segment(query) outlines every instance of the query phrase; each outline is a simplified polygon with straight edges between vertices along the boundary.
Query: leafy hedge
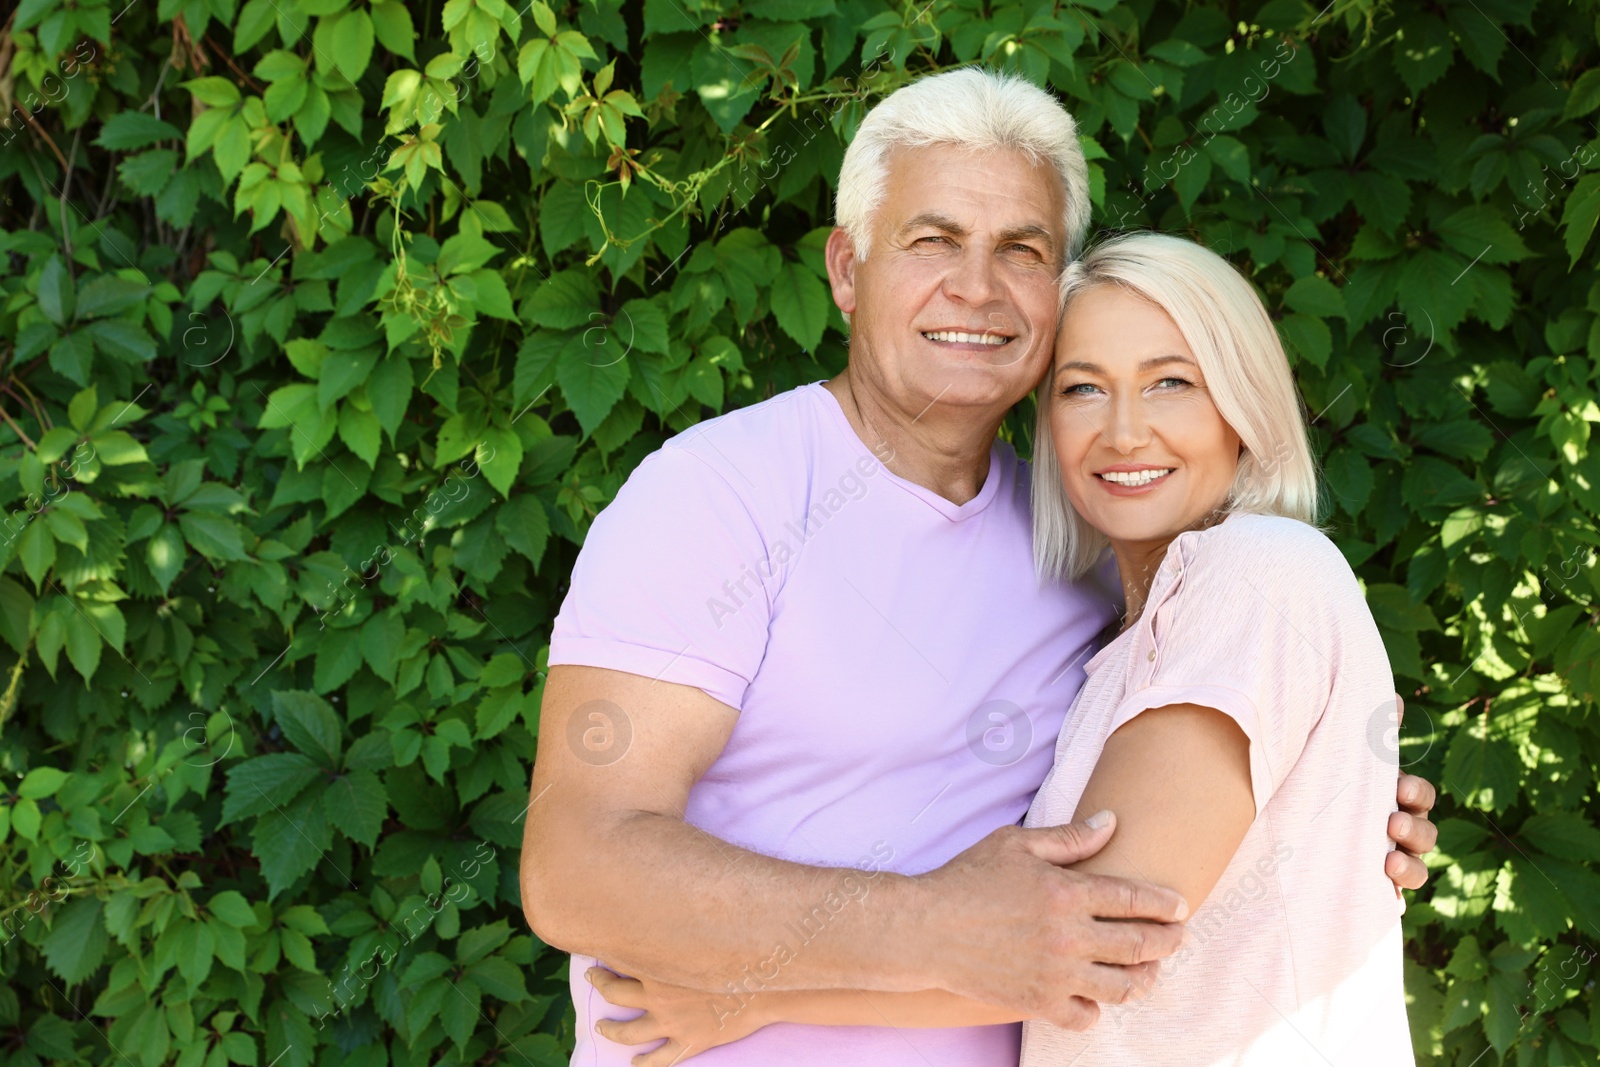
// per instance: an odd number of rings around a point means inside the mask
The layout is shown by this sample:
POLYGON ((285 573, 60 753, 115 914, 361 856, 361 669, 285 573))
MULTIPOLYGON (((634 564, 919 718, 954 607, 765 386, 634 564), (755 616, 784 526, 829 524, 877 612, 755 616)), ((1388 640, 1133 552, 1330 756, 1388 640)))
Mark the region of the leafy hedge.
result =
MULTIPOLYGON (((22 0, 0 34, 0 252, 0 524, 0 938, 0 1063, 303 1064, 562 1063, 572 1038, 563 959, 525 931, 515 873, 550 623, 584 530, 639 459, 693 422, 838 370, 845 329, 825 290, 822 248, 841 151, 870 103, 921 72, 976 60, 1017 70, 1057 90, 1082 123, 1099 225, 1188 231, 1250 270, 1292 347, 1345 551, 1363 579, 1409 701, 1402 759, 1443 787, 1435 877, 1407 911, 1408 985, 1420 1063, 1593 1064, 1600 1044, 1596 685, 1600 456, 1594 450, 1600 286, 1590 245, 1600 207, 1600 76, 1594 0, 1192 4, 975 0, 586 0, 516 9, 504 0, 22 0)), ((1027 450, 1026 409, 1006 429, 1027 450)))

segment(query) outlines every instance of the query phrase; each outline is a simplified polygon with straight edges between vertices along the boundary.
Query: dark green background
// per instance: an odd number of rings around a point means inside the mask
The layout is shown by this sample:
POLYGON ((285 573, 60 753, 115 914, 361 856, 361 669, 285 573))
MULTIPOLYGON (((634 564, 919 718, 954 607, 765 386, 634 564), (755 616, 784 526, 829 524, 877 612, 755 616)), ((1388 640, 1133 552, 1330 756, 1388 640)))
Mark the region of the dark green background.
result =
MULTIPOLYGON (((1081 121, 1099 227, 1187 232, 1227 255, 1257 283, 1289 344, 1324 469, 1336 538, 1363 580, 1409 705, 1401 760, 1442 787, 1433 880, 1407 910, 1407 986, 1420 1063, 1593 1064, 1600 1042, 1596 687, 1600 458, 1593 450, 1600 297, 1590 239, 1600 210, 1596 4, 1501 0, 1232 4, 833 0, 589 0, 521 12, 502 1, 23 0, 0 37, 0 250, 0 506, 0 907, 0 1064, 563 1063, 572 1033, 561 959, 525 931, 515 873, 550 623, 584 530, 640 458, 695 421, 837 371, 845 355, 822 264, 834 175, 864 108, 918 73, 980 60, 1052 86, 1081 121)), ((1027 409, 1006 430, 1027 451, 1027 409)))

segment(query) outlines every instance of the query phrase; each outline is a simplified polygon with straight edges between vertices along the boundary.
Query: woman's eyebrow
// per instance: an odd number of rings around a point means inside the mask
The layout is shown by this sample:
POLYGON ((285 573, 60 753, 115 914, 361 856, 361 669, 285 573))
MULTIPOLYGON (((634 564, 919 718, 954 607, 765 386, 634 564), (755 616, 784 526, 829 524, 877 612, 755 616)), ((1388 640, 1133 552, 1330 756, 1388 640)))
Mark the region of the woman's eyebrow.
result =
MULTIPOLYGON (((1197 366, 1191 358, 1182 355, 1172 354, 1151 358, 1141 361, 1137 369, 1143 371, 1174 362, 1197 366)), ((1070 370, 1075 370, 1098 374, 1104 373, 1104 368, 1095 363, 1075 360, 1061 364, 1057 369, 1057 374, 1070 370)))

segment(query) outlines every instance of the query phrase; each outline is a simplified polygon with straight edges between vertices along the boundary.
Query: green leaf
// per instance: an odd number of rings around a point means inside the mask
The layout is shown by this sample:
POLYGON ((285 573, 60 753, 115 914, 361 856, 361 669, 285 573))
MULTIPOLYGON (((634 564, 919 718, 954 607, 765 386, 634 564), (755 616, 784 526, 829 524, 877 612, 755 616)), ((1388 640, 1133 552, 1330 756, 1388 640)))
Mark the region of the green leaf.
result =
POLYGON ((47 260, 40 274, 38 297, 40 311, 49 320, 59 326, 65 324, 73 317, 75 309, 75 287, 70 271, 59 255, 52 255, 47 260))
POLYGON ((498 688, 521 683, 528 672, 527 662, 520 656, 513 653, 502 653, 494 656, 484 668, 478 679, 479 684, 487 688, 498 688))
POLYGON ((400 355, 392 355, 376 364, 367 383, 367 395, 379 424, 393 439, 405 415, 414 387, 414 382, 409 361, 400 355))
POLYGON ((1284 303, 1293 310, 1321 318, 1336 317, 1346 317, 1347 313, 1343 297, 1338 288, 1325 278, 1315 275, 1309 275, 1296 281, 1284 294, 1284 303))
POLYGON ((1520 764, 1515 751, 1505 740, 1486 730, 1484 717, 1478 714, 1457 730, 1448 749, 1441 775, 1441 783, 1446 790, 1465 804, 1494 811, 1503 811, 1513 803, 1519 791, 1520 764))
POLYGON ((187 511, 179 515, 178 524, 189 545, 202 555, 210 559, 222 561, 246 559, 239 524, 226 516, 204 511, 187 511))
POLYGON ((206 900, 206 906, 217 919, 230 926, 242 929, 256 925, 256 916, 243 896, 235 890, 225 890, 206 900))
POLYGON ((370 848, 374 847, 389 809, 387 792, 377 776, 370 771, 357 769, 348 771, 331 781, 325 793, 326 813, 331 824, 351 839, 370 848))
POLYGON ((381 0, 371 6, 370 14, 376 39, 386 50, 415 62, 414 45, 416 35, 411 15, 405 4, 399 0, 381 0))
POLYGON ((28 798, 20 798, 10 809, 11 826, 18 835, 30 841, 37 841, 42 821, 42 816, 36 801, 28 798))
POLYGON ((478 740, 483 741, 497 736, 515 721, 523 706, 524 696, 519 687, 493 690, 486 694, 479 700, 475 713, 476 735, 478 740))
POLYGON ((338 432, 341 441, 370 467, 376 466, 382 443, 382 430, 377 417, 371 410, 364 410, 347 401, 339 405, 338 432))
POLYGON ((279 752, 257 757, 235 765, 228 772, 225 800, 220 825, 274 810, 274 806, 289 803, 322 774, 320 766, 308 756, 293 752, 279 752))
POLYGON ((798 263, 786 262, 780 269, 772 288, 771 301, 772 310, 779 326, 807 352, 815 351, 827 326, 830 297, 826 288, 809 269, 798 263))
POLYGON ((106 355, 123 362, 137 366, 155 358, 157 349, 150 336, 142 327, 123 319, 109 319, 93 322, 82 330, 94 341, 96 349, 106 355))
POLYGON ((180 84, 180 88, 188 89, 198 101, 210 107, 219 108, 229 107, 240 103, 241 96, 235 84, 222 76, 210 76, 191 80, 180 84))
POLYGON ((22 797, 37 799, 55 795, 68 778, 68 773, 56 768, 47 766, 31 769, 16 788, 17 794, 22 797))
POLYGON ((318 693, 327 693, 345 684, 361 666, 362 658, 359 633, 353 629, 325 630, 318 644, 313 675, 313 684, 318 693))
POLYGON ((1402 479, 1402 496, 1407 503, 1418 509, 1432 507, 1453 509, 1462 505, 1481 502, 1485 495, 1483 487, 1477 482, 1468 478, 1455 466, 1437 458, 1426 456, 1417 456, 1408 464, 1402 479))
POLYGON ((1600 832, 1580 814, 1569 812, 1553 812, 1533 815, 1523 823, 1519 835, 1537 848, 1554 856, 1581 862, 1590 862, 1600 856, 1600 832))
POLYGON ((1595 228, 1597 220, 1600 220, 1600 175, 1590 174, 1583 177, 1566 200, 1559 225, 1565 230, 1565 246, 1570 258, 1570 265, 1575 267, 1595 228))
POLYGON ((100 134, 93 143, 108 150, 121 151, 143 148, 163 140, 181 140, 185 134, 178 128, 148 113, 131 110, 121 110, 105 121, 100 134))
POLYGON ((499 956, 490 956, 472 964, 465 972, 489 995, 507 1003, 517 1003, 529 998, 522 970, 509 960, 499 956))
POLYGON ((456 943, 456 959, 458 963, 469 966, 477 963, 506 943, 511 935, 510 925, 503 920, 494 923, 463 931, 456 943))
POLYGON ((1450 64, 1453 54, 1453 44, 1443 21, 1430 15, 1414 15, 1404 24, 1402 34, 1394 43, 1394 65, 1412 94, 1416 95, 1443 75, 1450 64))
POLYGON ((179 972, 192 986, 200 986, 209 975, 215 955, 215 940, 210 928, 202 923, 183 923, 177 930, 176 960, 179 972))
POLYGON ((324 410, 369 378, 379 354, 375 348, 354 351, 333 350, 327 353, 321 361, 318 385, 318 404, 324 410))
MULTIPOLYGON (((285 737, 301 751, 327 767, 337 767, 343 750, 342 732, 338 717, 328 703, 315 693, 291 690, 273 692, 272 697, 277 722, 285 737)), ((335 634, 343 634, 349 631, 334 631, 335 634)))
POLYGON ((43 522, 34 521, 29 523, 18 540, 18 555, 29 578, 33 580, 36 588, 40 587, 45 577, 56 561, 56 543, 43 522))
POLYGON ((556 376, 564 397, 576 416, 586 436, 591 435, 625 391, 629 375, 627 360, 597 361, 591 358, 597 354, 580 335, 571 339, 560 352, 556 376))
MULTIPOLYGON (((293 882, 326 860, 325 850, 331 845, 331 833, 325 817, 320 792, 311 792, 292 802, 279 802, 274 809, 260 816, 255 826, 253 852, 259 860, 268 885, 268 900, 275 898, 293 882)), ((341 875, 330 868, 333 878, 342 879, 341 875)))
POLYGON ((471 1037, 481 1017, 481 990, 471 979, 463 977, 454 983, 454 989, 444 997, 439 1007, 438 1019, 444 1031, 455 1043, 458 1050, 465 1049, 467 1042, 471 1037))
POLYGON ((133 282, 115 275, 106 274, 93 277, 83 285, 78 293, 76 311, 78 316, 85 318, 116 315, 141 305, 150 294, 150 285, 133 282))
POLYGON ((369 65, 372 53, 375 33, 374 24, 366 11, 359 8, 351 8, 340 16, 336 16, 337 22, 331 34, 332 57, 341 74, 352 83, 357 82, 369 65))
POLYGON ((1296 311, 1283 317, 1279 327, 1290 351, 1319 369, 1324 368, 1332 352, 1332 336, 1328 326, 1320 319, 1296 311))
POLYGON ((620 332, 624 325, 628 332, 627 341, 630 351, 634 349, 666 355, 670 353, 670 337, 667 316, 656 302, 643 299, 633 299, 624 304, 620 312, 622 325, 615 328, 620 332))
POLYGON ((495 528, 505 539, 508 545, 528 559, 533 565, 536 574, 550 535, 550 523, 543 506, 537 498, 530 494, 524 493, 509 499, 496 513, 495 528))
POLYGON ((534 324, 559 329, 588 325, 600 316, 598 292, 590 272, 569 270, 554 273, 536 289, 527 302, 525 312, 534 324))
POLYGON ((188 556, 185 540, 178 526, 172 523, 163 523, 159 530, 151 536, 146 546, 145 555, 146 564, 165 596, 169 592, 173 581, 182 569, 188 556))
POLYGON ((361 652, 364 660, 374 673, 384 680, 393 683, 400 650, 405 634, 405 626, 402 617, 390 610, 380 613, 374 613, 363 626, 360 641, 361 652))
POLYGON ((1572 87, 1567 98, 1562 118, 1569 119, 1582 117, 1600 107, 1600 69, 1590 69, 1581 74, 1572 87))
POLYGON ((41 945, 45 963, 68 987, 87 980, 100 966, 109 947, 110 940, 103 921, 103 904, 96 896, 81 896, 67 902, 53 919, 41 945))
POLYGON ((522 462, 523 448, 520 440, 513 430, 491 426, 484 431, 482 443, 477 448, 475 461, 487 479, 503 497, 508 497, 522 462))
MULTIPOLYGON (((30 625, 35 603, 34 598, 20 584, 8 577, 0 576, 0 635, 14 651, 21 652, 29 641, 30 625)), ((0 841, 5 837, 0 831, 0 841)))
POLYGON ((1478 422, 1468 419, 1458 419, 1442 423, 1420 423, 1413 427, 1413 437, 1419 445, 1430 450, 1458 458, 1481 460, 1486 458, 1494 442, 1493 434, 1478 422))

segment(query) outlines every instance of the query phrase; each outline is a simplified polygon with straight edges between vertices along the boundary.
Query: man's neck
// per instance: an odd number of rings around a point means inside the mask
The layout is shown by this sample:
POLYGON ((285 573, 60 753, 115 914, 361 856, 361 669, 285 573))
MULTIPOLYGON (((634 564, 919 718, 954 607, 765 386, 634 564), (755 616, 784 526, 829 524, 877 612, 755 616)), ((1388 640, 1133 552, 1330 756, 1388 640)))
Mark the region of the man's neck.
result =
POLYGON ((855 433, 892 473, 923 487, 960 506, 978 496, 989 473, 991 451, 1004 410, 989 416, 969 411, 937 411, 937 398, 920 411, 905 411, 874 388, 851 376, 849 369, 823 384, 837 399, 855 433))

